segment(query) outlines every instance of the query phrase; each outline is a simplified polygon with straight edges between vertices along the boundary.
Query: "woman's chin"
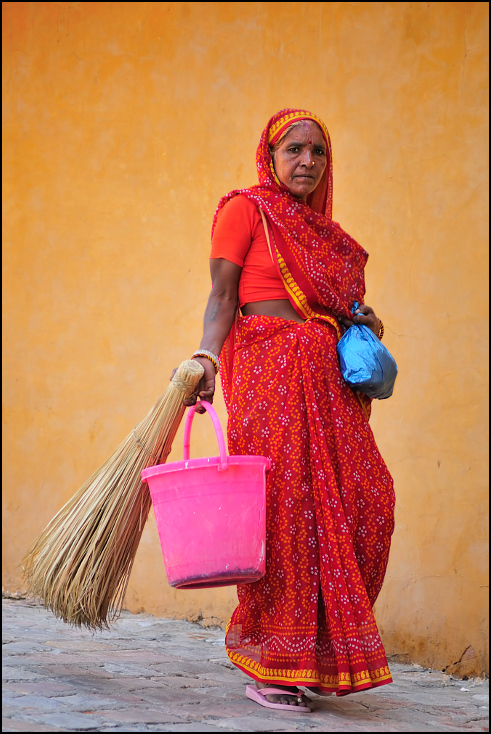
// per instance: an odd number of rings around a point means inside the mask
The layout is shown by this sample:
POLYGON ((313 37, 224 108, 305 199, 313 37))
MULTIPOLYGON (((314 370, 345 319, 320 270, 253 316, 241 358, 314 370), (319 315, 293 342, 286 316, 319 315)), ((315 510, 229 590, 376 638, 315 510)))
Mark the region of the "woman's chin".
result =
POLYGON ((309 182, 301 183, 299 182, 292 185, 288 186, 290 193, 296 197, 301 199, 306 200, 307 196, 315 190, 315 186, 312 186, 309 182))

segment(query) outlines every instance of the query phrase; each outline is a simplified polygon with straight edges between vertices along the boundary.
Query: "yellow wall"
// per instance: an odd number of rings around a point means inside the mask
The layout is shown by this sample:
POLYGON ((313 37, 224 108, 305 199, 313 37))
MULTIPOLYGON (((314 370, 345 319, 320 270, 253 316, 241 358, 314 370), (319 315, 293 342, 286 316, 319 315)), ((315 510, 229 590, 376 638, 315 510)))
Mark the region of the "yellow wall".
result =
MULTIPOLYGON (((31 540, 144 415, 166 385, 172 368, 199 346, 202 316, 210 285, 208 270, 209 235, 214 209, 224 192, 255 183, 255 148, 269 115, 288 105, 309 108, 324 119, 332 136, 334 156, 334 217, 369 250, 367 301, 386 323, 386 343, 399 362, 400 374, 393 398, 375 405, 372 426, 396 483, 397 523, 387 580, 376 609, 387 651, 442 669, 467 656, 455 672, 480 673, 487 668, 486 558, 487 398, 487 2, 182 3, 146 2, 5 2, 4 23, 4 584, 10 591, 22 587, 19 562, 31 540)), ((127 608, 180 617, 225 621, 235 603, 235 590, 173 591, 166 583, 153 516, 145 530, 127 595, 127 608)), ((193 430, 194 455, 217 453, 206 417, 193 430)), ((181 457, 180 437, 170 458, 181 457)))

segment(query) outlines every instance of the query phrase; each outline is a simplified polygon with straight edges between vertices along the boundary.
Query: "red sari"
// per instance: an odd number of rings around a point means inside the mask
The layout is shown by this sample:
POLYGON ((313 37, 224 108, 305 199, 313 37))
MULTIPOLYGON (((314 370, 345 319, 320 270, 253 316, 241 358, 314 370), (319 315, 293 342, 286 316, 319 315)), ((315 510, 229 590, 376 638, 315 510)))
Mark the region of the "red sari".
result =
MULTIPOLYGON (((228 436, 230 454, 256 454, 269 456, 273 463, 267 479, 267 573, 260 581, 238 587, 239 604, 227 628, 225 646, 232 662, 254 679, 265 683, 314 686, 341 695, 392 682, 372 610, 385 575, 393 527, 394 497, 392 479, 377 448, 368 421, 369 400, 354 393, 341 378, 336 348, 339 332, 337 317, 350 315, 353 300, 363 303, 365 251, 331 219, 332 191, 332 167, 328 132, 320 119, 302 110, 285 110, 271 118, 258 147, 259 185, 239 192, 254 200, 266 214, 278 267, 293 305, 305 323, 264 316, 251 316, 238 319, 221 355, 223 389, 229 413, 228 436), (309 204, 302 204, 277 181, 268 148, 290 123, 299 119, 313 119, 322 128, 330 156, 326 171, 309 204)), ((236 192, 232 192, 220 202, 219 208, 236 192)))

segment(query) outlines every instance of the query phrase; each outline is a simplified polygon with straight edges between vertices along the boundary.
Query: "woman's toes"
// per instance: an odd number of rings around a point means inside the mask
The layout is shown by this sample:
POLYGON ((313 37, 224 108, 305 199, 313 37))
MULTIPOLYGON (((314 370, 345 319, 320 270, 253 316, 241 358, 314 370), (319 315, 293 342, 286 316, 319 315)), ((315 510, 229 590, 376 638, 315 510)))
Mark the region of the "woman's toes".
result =
MULTIPOLYGON (((271 703, 284 705, 299 706, 306 708, 309 702, 308 698, 302 694, 303 693, 299 690, 294 694, 285 695, 277 694, 269 694, 265 695, 266 700, 271 703)), ((256 681, 256 688, 259 690, 268 686, 265 684, 260 684, 256 681)), ((287 689, 285 686, 285 692, 287 689)))
POLYGON ((274 703, 278 703, 284 705, 298 706, 305 707, 307 705, 303 696, 301 697, 290 695, 286 696, 276 695, 267 695, 266 698, 269 702, 274 703))

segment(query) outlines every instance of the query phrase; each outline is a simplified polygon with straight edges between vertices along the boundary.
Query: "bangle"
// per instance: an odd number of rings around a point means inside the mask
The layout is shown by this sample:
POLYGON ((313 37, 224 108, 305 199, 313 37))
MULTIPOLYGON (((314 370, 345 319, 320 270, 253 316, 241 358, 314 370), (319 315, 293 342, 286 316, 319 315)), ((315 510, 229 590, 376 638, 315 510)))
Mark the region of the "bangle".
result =
POLYGON ((383 323, 381 319, 379 319, 380 323, 380 327, 378 335, 379 340, 382 340, 384 333, 384 327, 383 323))
POLYGON ((199 357, 203 357, 209 359, 213 363, 215 370, 216 375, 219 371, 219 367, 220 365, 218 356, 207 350, 198 350, 194 352, 191 358, 199 357))

